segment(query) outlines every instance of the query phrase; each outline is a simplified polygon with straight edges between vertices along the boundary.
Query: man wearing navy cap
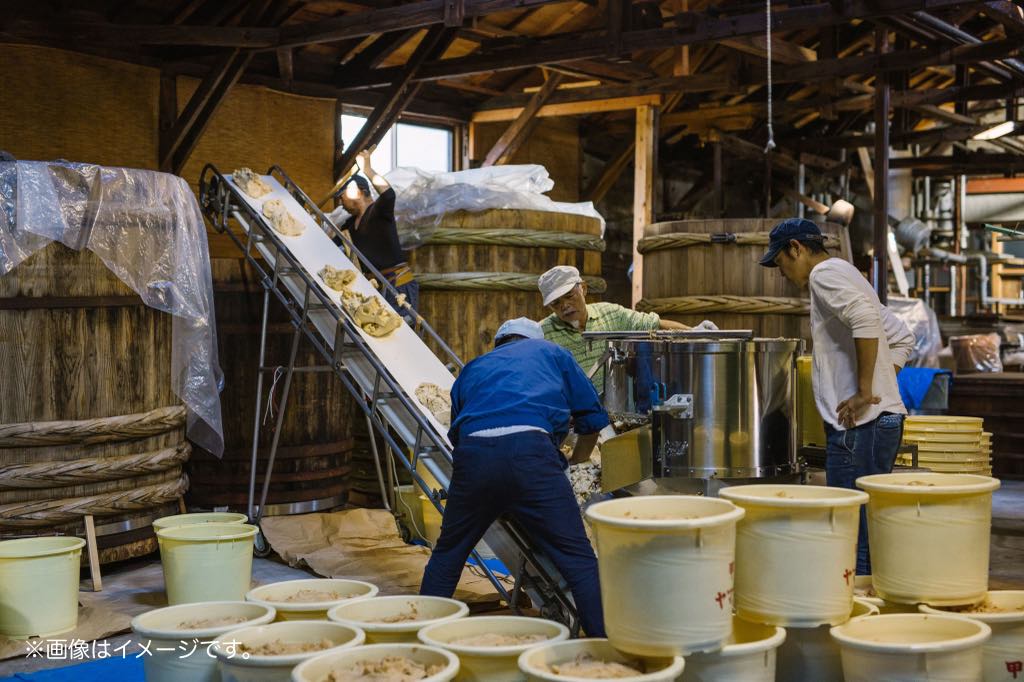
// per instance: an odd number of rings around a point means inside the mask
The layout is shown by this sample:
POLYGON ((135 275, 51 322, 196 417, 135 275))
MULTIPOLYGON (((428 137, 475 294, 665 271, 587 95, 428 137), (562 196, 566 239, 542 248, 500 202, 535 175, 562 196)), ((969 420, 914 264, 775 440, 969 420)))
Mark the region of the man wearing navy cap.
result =
MULTIPOLYGON (((895 377, 914 349, 914 336, 907 327, 880 302, 874 290, 856 268, 844 259, 830 257, 825 247, 825 238, 816 224, 809 220, 793 218, 776 225, 771 232, 768 250, 759 262, 764 267, 778 267, 784 277, 799 286, 809 288, 813 355, 812 384, 817 407, 824 421, 827 439, 826 456, 827 485, 853 489, 859 476, 891 472, 902 437, 905 410, 895 377)), ((865 510, 862 506, 857 562, 857 574, 870 574, 865 510)))
POLYGON ((462 370, 451 391, 451 427, 448 435, 454 447, 453 471, 440 534, 424 574, 420 594, 450 597, 454 592, 468 556, 493 522, 506 512, 518 521, 549 557, 570 586, 584 632, 591 637, 605 636, 596 558, 586 533, 570 482, 564 472, 568 464, 558 447, 569 431, 570 418, 579 437, 571 462, 586 462, 600 432, 610 422, 591 383, 568 351, 544 339, 540 324, 522 317, 505 322, 496 333, 494 350, 471 361, 462 370))

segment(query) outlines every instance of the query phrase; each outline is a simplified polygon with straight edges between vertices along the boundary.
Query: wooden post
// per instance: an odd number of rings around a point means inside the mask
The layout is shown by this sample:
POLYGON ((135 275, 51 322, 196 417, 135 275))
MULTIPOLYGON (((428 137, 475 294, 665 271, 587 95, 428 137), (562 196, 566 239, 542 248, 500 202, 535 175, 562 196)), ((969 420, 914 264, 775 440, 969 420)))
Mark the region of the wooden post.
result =
POLYGON ((718 219, 724 215, 723 162, 721 140, 717 139, 712 143, 713 153, 713 216, 718 219))
POLYGON ((633 229, 633 264, 631 304, 635 307, 642 297, 643 271, 643 262, 638 250, 638 244, 647 226, 652 222, 653 200, 653 185, 657 132, 655 128, 655 108, 648 105, 636 108, 634 176, 633 229))
POLYGON ((94 519, 93 515, 85 515, 84 522, 86 534, 86 546, 94 592, 98 592, 102 591, 102 579, 98 552, 97 539, 95 530, 94 519))
MULTIPOLYGON (((873 274, 875 290, 883 306, 887 301, 888 263, 888 182, 889 160, 889 119, 890 91, 887 73, 880 73, 876 76, 875 91, 875 136, 874 187, 873 274)), ((876 53, 881 54, 888 50, 888 28, 881 28, 876 31, 876 53)))

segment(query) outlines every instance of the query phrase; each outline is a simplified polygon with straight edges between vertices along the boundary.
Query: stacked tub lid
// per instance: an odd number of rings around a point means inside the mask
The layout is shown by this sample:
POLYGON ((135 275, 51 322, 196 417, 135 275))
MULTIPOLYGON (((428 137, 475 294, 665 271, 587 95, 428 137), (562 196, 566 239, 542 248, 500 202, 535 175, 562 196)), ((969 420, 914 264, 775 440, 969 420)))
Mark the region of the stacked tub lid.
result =
MULTIPOLYGON (((976 417, 944 416, 922 416, 916 415, 907 417, 904 428, 903 443, 917 445, 919 466, 936 472, 947 473, 966 473, 991 476, 991 434, 983 431, 983 419, 976 417)), ((900 454, 896 463, 907 467, 913 463, 910 454, 900 454)))

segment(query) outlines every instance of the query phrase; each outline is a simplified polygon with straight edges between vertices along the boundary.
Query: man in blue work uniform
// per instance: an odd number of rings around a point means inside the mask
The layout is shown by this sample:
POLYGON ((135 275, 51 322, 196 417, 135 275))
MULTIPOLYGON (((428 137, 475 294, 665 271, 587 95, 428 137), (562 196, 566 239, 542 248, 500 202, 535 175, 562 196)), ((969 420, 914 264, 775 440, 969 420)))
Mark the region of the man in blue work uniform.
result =
POLYGON ((520 523, 569 583, 585 634, 592 637, 605 636, 596 557, 586 535, 573 490, 564 472, 568 464, 558 447, 569 431, 571 417, 579 438, 571 459, 572 463, 586 461, 596 442, 598 432, 610 423, 593 386, 568 351, 544 339, 540 325, 523 317, 503 323, 495 337, 495 349, 465 365, 453 387, 449 437, 454 447, 454 467, 440 535, 424 573, 421 594, 450 597, 454 592, 467 558, 492 523, 507 512, 520 523))

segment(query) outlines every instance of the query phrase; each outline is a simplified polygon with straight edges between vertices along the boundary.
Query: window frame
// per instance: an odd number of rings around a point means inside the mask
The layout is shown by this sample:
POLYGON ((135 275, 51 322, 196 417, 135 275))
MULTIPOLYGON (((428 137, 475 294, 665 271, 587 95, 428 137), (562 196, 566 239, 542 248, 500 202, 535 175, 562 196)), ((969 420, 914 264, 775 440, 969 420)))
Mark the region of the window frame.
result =
MULTIPOLYGON (((445 131, 449 134, 448 155, 448 165, 451 171, 461 170, 459 160, 459 147, 458 138, 460 134, 460 125, 455 123, 445 123, 433 119, 412 114, 400 115, 388 130, 394 135, 391 151, 391 159, 392 169, 398 167, 398 123, 445 131)), ((344 105, 340 108, 338 125, 341 130, 341 116, 354 116, 368 119, 373 110, 367 108, 344 105)))

